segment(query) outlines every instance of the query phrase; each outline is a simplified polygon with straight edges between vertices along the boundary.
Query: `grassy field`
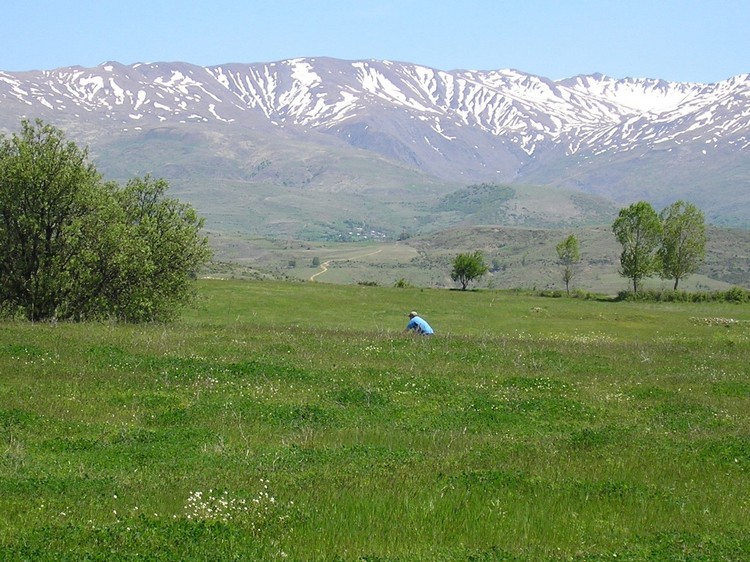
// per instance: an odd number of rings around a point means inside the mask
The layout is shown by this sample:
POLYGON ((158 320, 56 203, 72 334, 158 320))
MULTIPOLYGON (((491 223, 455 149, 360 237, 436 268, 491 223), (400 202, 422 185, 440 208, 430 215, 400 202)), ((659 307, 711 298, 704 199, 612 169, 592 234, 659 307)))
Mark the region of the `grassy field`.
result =
POLYGON ((737 562, 750 559, 750 313, 748 305, 623 303, 535 297, 508 291, 459 291, 282 282, 202 280, 199 301, 178 323, 163 325, 1 323, 0 328, 0 560, 57 560, 615 561, 737 562), (434 338, 407 337, 402 332, 410 309, 419 310, 437 330, 434 338))

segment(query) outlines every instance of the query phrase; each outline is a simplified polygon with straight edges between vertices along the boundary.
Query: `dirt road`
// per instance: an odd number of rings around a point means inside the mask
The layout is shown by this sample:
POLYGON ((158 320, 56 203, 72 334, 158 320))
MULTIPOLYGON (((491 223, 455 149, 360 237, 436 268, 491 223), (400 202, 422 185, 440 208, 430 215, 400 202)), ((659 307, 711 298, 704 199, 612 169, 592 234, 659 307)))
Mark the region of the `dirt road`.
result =
POLYGON ((379 249, 372 252, 366 254, 344 258, 331 259, 321 263, 320 266, 320 270, 314 274, 308 279, 311 281, 315 281, 317 277, 321 275, 327 271, 329 266, 331 262, 338 261, 346 261, 358 259, 367 257, 381 252, 383 250, 379 249))

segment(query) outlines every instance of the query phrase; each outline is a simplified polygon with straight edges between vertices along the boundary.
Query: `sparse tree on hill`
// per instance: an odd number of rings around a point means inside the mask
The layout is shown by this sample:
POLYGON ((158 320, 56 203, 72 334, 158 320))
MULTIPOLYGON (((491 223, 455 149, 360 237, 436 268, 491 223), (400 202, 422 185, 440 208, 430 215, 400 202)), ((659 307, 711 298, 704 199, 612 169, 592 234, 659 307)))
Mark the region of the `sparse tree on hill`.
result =
POLYGON ((559 243, 556 247, 558 258, 558 262, 562 267, 562 278, 565 284, 567 294, 570 295, 570 283, 577 272, 575 266, 581 260, 578 241, 575 235, 571 234, 564 240, 559 243))
POLYGON ((652 275, 659 270, 656 252, 660 243, 661 225, 658 215, 649 202, 641 201, 620 210, 618 217, 612 225, 612 229, 618 241, 622 246, 620 274, 633 282, 633 292, 637 293, 641 280, 652 275))
POLYGON ((4 249, 0 259, 0 312, 21 313, 30 320, 112 318, 130 321, 168 320, 189 300, 191 279, 197 268, 210 258, 207 240, 199 235, 203 224, 191 207, 165 196, 166 182, 149 178, 131 180, 123 189, 114 183, 103 183, 94 166, 88 162, 87 151, 66 140, 60 130, 37 120, 34 124, 23 120, 20 134, 0 139, 0 246, 4 249))
POLYGON ((485 263, 483 255, 480 251, 476 251, 470 254, 464 253, 457 255, 454 260, 451 275, 452 280, 461 284, 461 289, 466 290, 470 282, 486 274, 489 268, 485 263))
POLYGON ((704 216, 702 212, 692 204, 681 201, 677 201, 662 211, 660 215, 662 226, 662 242, 658 253, 661 264, 661 276, 665 279, 674 279, 673 290, 677 290, 679 281, 698 270, 705 256, 706 238, 704 216))

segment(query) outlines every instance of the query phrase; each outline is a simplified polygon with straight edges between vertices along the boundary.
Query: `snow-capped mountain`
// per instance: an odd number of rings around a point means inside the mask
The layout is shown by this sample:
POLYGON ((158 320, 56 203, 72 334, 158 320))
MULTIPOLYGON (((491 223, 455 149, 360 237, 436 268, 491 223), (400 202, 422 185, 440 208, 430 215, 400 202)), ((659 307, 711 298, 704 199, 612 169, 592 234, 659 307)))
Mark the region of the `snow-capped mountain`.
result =
MULTIPOLYGON (((182 63, 122 64, 111 62, 92 68, 69 67, 48 71, 0 73, 0 129, 17 130, 20 119, 41 117, 86 143, 102 160, 131 157, 116 151, 115 139, 136 148, 138 140, 165 130, 180 130, 182 142, 200 133, 218 159, 235 162, 226 169, 249 180, 295 182, 277 169, 279 156, 269 152, 265 144, 299 145, 298 159, 306 159, 315 146, 363 150, 377 158, 433 178, 463 184, 479 181, 530 183, 579 189, 623 202, 646 198, 660 204, 683 198, 699 203, 715 222, 748 225, 750 189, 750 74, 739 75, 715 84, 677 83, 654 79, 616 79, 598 74, 553 80, 513 70, 474 71, 464 70, 444 71, 413 64, 372 60, 348 61, 326 58, 305 58, 260 64, 232 64, 204 67, 182 63)), ((326 181, 323 175, 310 172, 305 185, 326 181)), ((133 171, 149 167, 142 162, 132 161, 133 171)), ((122 161, 117 169, 128 172, 122 161)))

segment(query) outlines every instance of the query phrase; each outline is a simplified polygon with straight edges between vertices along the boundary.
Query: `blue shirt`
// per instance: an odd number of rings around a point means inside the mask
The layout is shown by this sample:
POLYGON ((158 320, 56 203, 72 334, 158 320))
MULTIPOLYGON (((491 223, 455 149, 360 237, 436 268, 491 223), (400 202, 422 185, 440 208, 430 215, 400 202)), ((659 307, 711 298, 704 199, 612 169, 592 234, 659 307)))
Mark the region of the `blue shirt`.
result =
POLYGON ((418 316, 414 316, 409 322, 406 327, 407 330, 413 330, 418 333, 425 335, 433 335, 433 330, 429 324, 425 320, 418 316))

